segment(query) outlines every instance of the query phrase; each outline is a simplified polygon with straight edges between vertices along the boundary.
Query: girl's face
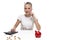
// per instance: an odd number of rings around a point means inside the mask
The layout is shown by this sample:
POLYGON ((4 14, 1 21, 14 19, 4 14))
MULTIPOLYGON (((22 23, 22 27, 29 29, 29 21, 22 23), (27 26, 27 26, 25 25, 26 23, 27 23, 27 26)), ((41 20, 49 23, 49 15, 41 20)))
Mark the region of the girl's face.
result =
POLYGON ((26 4, 25 6, 24 4, 24 11, 26 14, 30 14, 32 10, 32 6, 30 4, 26 4))

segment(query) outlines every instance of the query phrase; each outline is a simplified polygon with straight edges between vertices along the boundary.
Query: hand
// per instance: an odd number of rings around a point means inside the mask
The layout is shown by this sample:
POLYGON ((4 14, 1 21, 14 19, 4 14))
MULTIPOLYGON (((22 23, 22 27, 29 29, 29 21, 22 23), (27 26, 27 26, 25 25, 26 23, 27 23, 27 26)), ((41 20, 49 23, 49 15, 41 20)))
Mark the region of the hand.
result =
POLYGON ((15 29, 11 29, 11 32, 15 32, 15 29))
POLYGON ((34 16, 33 12, 29 13, 32 15, 30 16, 34 16))
POLYGON ((35 16, 33 12, 31 12, 31 16, 33 17, 34 21, 38 21, 38 20, 35 16))

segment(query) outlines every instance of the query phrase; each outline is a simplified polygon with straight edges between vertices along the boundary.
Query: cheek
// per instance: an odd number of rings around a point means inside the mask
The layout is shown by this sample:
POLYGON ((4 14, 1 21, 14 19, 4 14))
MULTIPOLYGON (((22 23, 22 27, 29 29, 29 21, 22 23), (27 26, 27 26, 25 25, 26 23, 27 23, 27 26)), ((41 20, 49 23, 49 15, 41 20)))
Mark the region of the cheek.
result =
POLYGON ((29 9, 29 11, 32 11, 32 9, 29 9))
POLYGON ((23 10, 26 11, 26 9, 23 10))

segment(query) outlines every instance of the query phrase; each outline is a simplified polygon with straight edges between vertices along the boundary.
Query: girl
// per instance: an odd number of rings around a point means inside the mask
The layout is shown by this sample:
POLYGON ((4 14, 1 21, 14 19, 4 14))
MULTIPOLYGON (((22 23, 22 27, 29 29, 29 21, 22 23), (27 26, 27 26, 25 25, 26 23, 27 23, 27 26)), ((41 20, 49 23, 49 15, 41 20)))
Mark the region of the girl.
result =
POLYGON ((35 24, 38 31, 42 28, 41 27, 38 21, 38 19, 36 19, 36 18, 32 12, 32 3, 28 2, 27 1, 24 5, 24 10, 25 14, 20 16, 18 16, 18 18, 14 26, 11 30, 12 32, 15 31, 19 24, 21 24, 21 30, 24 30, 22 31, 20 31, 19 35, 21 39, 22 37, 22 40, 26 40, 25 39, 27 40, 27 37, 29 37, 29 39, 35 40, 35 37, 33 32, 32 31, 23 31, 25 30, 33 30, 33 24, 35 24))
POLYGON ((25 14, 18 17, 18 18, 14 26, 11 30, 11 31, 15 31, 15 30, 20 23, 21 25, 21 30, 32 30, 33 28, 33 26, 34 22, 38 31, 39 29, 40 31, 41 27, 39 23, 37 18, 36 20, 36 18, 32 12, 32 3, 28 2, 27 1, 24 5, 24 10, 25 14))

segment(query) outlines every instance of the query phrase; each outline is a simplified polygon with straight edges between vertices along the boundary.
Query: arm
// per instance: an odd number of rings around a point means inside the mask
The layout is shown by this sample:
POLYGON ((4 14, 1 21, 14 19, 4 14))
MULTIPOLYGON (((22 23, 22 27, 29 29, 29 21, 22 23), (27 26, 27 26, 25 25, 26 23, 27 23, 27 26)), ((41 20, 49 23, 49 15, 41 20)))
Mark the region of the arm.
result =
POLYGON ((15 31, 15 30, 19 24, 20 23, 22 22, 20 20, 19 22, 18 18, 14 26, 11 30, 11 31, 15 31))
POLYGON ((40 23, 39 25, 37 18, 34 22, 38 31, 39 30, 41 29, 40 23))
POLYGON ((35 19, 37 18, 33 15, 34 22, 38 31, 39 30, 41 29, 40 23, 39 25, 38 19, 35 19))

